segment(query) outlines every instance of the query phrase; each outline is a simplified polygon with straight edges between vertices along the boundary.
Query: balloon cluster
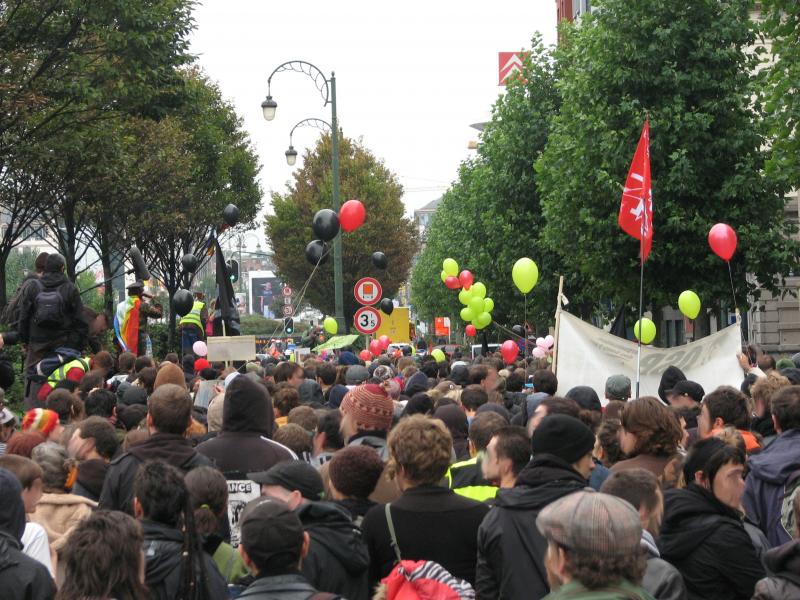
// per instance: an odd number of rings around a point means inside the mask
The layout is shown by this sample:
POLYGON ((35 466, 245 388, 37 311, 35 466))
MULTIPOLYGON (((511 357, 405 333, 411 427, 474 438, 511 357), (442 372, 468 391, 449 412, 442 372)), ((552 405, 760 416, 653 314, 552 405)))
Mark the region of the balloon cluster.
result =
POLYGON ((493 322, 491 313, 494 307, 494 301, 486 296, 487 290, 485 285, 481 282, 474 282, 474 276, 469 270, 462 270, 459 274, 459 268, 457 262, 451 258, 444 259, 440 276, 442 280, 449 289, 460 289, 458 296, 459 300, 464 307, 460 312, 461 319, 470 323, 465 331, 468 336, 475 336, 478 330, 483 329, 493 322))
MULTIPOLYGON (((339 233, 340 229, 346 232, 356 231, 364 223, 366 211, 363 204, 358 200, 349 200, 341 206, 338 214, 330 209, 320 209, 314 216, 312 220, 312 230, 316 238, 307 244, 305 251, 306 259, 313 265, 323 264, 327 260, 328 248, 326 242, 332 241, 339 233)), ((380 262, 381 258, 376 255, 382 255, 384 266, 378 268, 385 268, 386 257, 382 253, 376 252, 373 256, 373 263, 380 262)))
POLYGON ((372 340, 369 344, 368 350, 362 350, 359 355, 365 361, 372 357, 376 357, 380 356, 382 352, 386 351, 392 342, 388 335, 381 335, 380 337, 372 340))

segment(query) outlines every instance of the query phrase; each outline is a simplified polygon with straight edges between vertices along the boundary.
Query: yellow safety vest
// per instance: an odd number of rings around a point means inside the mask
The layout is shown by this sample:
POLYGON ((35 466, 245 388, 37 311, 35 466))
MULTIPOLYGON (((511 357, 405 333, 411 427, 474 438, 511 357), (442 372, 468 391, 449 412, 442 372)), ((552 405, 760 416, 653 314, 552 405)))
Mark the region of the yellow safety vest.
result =
POLYGON ((53 388, 57 385, 58 382, 66 378, 66 374, 73 368, 80 368, 84 373, 88 372, 89 368, 88 360, 78 358, 62 365, 55 370, 47 379, 47 383, 53 388))
POLYGON ((201 318, 201 312, 205 306, 204 302, 196 300, 193 304, 192 310, 180 319, 179 326, 189 325, 193 325, 202 330, 203 328, 201 318))
POLYGON ((480 485, 458 486, 455 475, 460 469, 468 469, 472 470, 479 467, 478 460, 480 456, 476 455, 470 459, 452 464, 445 475, 445 477, 448 487, 458 494, 465 497, 482 502, 495 498, 498 490, 497 486, 485 485, 480 485))

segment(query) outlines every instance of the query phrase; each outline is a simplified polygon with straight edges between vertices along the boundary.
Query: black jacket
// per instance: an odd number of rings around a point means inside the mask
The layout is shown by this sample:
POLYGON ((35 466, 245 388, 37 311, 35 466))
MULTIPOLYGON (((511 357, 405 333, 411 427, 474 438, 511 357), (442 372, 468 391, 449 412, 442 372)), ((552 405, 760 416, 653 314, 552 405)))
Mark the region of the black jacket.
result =
MULTIPOLYGON (((463 497, 444 487, 429 485, 423 485, 404 491, 400 498, 391 503, 390 509, 400 551, 403 560, 430 560, 439 563, 453 575, 474 584, 478 527, 489 509, 485 504, 463 497)), ((396 561, 387 524, 384 505, 379 505, 369 510, 361 524, 371 559, 371 586, 390 573, 396 561)))
MULTIPOLYGON (((172 600, 182 597, 178 595, 182 587, 184 562, 183 556, 184 542, 183 532, 159 523, 144 520, 142 524, 144 535, 145 573, 145 581, 153 600, 172 600)), ((219 572, 212 558, 206 553, 201 551, 201 557, 196 557, 195 570, 196 575, 195 584, 199 589, 202 584, 201 571, 205 570, 205 587, 208 600, 224 599, 228 597, 227 584, 219 572), (204 561, 201 567, 200 558, 204 561)))
POLYGON ((552 455, 539 454, 521 471, 513 488, 499 490, 493 506, 479 528, 476 592, 479 600, 499 598, 541 598, 549 592, 546 572, 543 561, 547 543, 536 527, 535 521, 542 509, 556 500, 587 487, 587 481, 566 462, 552 455))
POLYGON ((70 493, 88 498, 96 502, 99 500, 102 490, 104 481, 110 464, 101 459, 92 459, 81 462, 78 466, 76 482, 70 493))
POLYGON ((265 387, 246 376, 237 376, 226 387, 223 409, 223 424, 220 432, 215 438, 205 441, 197 446, 197 451, 214 461, 216 467, 225 473, 241 473, 265 471, 279 462, 296 459, 293 453, 285 447, 271 440, 274 423, 274 417, 271 400, 265 387))
POLYGON ((302 573, 317 590, 341 595, 350 600, 367 600, 371 597, 369 583, 369 555, 360 531, 353 523, 348 512, 340 506, 326 502, 306 502, 295 510, 310 538, 309 552, 302 564, 302 573))
POLYGON ((683 576, 689 599, 719 600, 748 599, 752 596, 756 582, 764 576, 764 569, 756 554, 754 547, 738 513, 718 500, 712 493, 693 483, 685 489, 665 491, 665 513, 658 545, 662 557, 676 567, 683 576))
POLYGON ((121 455, 110 463, 105 479, 99 501, 99 508, 124 511, 133 516, 133 481, 140 465, 147 460, 162 460, 186 473, 199 466, 214 466, 210 460, 196 451, 188 440, 177 434, 156 433, 145 441, 131 448, 128 452, 121 455))
POLYGON ((83 307, 80 295, 76 286, 61 272, 45 272, 37 282, 33 281, 23 287, 20 307, 19 330, 20 340, 34 344, 46 344, 54 348, 64 345, 81 351, 88 334, 88 325, 82 317, 83 307), (42 290, 47 291, 58 291, 64 302, 64 318, 60 327, 39 327, 33 320, 35 309, 35 298, 42 290))
POLYGON ((250 600, 308 600, 318 593, 302 574, 288 574, 287 575, 269 576, 257 579, 240 594, 238 598, 250 600))

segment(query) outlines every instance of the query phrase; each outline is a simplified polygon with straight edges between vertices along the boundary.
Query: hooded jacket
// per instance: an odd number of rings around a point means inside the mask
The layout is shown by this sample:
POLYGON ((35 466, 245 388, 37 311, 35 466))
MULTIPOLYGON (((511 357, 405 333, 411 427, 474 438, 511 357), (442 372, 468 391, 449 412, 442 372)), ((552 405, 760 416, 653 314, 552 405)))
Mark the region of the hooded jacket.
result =
POLYGON ((100 509, 120 510, 133 516, 133 482, 139 467, 144 462, 150 460, 162 460, 185 473, 199 466, 213 466, 212 462, 193 448, 190 441, 177 434, 155 433, 148 439, 111 461, 104 482, 98 505, 100 509))
POLYGON ((39 524, 45 529, 52 550, 59 551, 63 548, 72 529, 82 521, 90 516, 97 503, 87 498, 70 493, 44 493, 37 504, 36 511, 31 514, 31 521, 39 524))
POLYGON ((661 558, 653 536, 647 530, 643 530, 641 544, 647 554, 647 564, 641 587, 658 600, 687 600, 686 588, 680 573, 674 566, 661 558))
POLYGON ((787 480, 800 476, 800 429, 791 429, 781 434, 762 451, 749 457, 749 473, 747 477, 743 504, 750 520, 764 532, 771 546, 778 546, 791 540, 792 536, 786 530, 781 521, 781 511, 787 480))
POLYGON ((342 595, 349 600, 367 600, 371 597, 369 585, 369 574, 370 556, 360 531, 353 523, 347 510, 337 505, 326 502, 306 502, 296 509, 296 513, 310 538, 309 552, 302 563, 302 573, 315 589, 342 595))
POLYGON ((73 495, 81 496, 96 502, 99 500, 105 478, 109 465, 104 459, 89 459, 78 464, 77 471, 77 479, 71 491, 73 495))
POLYGON ((3 508, 0 512, 0 588, 4 600, 49 600, 55 596, 56 588, 46 567, 37 561, 23 554, 21 540, 25 527, 25 511, 21 496, 21 485, 12 473, 4 469, 0 469, 0 504, 3 508))
POLYGON ((280 444, 271 440, 274 423, 274 415, 271 400, 265 387, 246 376, 236 376, 228 383, 225 392, 222 429, 216 437, 206 441, 197 446, 197 451, 212 460, 223 473, 241 473, 265 471, 279 462, 297 459, 292 451, 280 444))
POLYGON ((521 471, 513 488, 499 490, 493 506, 481 524, 478 533, 478 557, 475 589, 480 599, 491 599, 541 598, 549 592, 546 570, 543 563, 547 542, 534 524, 541 510, 556 500, 587 487, 587 480, 570 465, 558 457, 547 454, 539 454, 521 471))
POLYGON ((686 489, 674 489, 665 491, 665 514, 658 546, 662 557, 677 568, 682 574, 690 600, 718 600, 748 599, 752 596, 755 584, 764 574, 764 569, 758 557, 740 516, 736 511, 721 502, 709 491, 692 482, 686 489))
POLYGON ((753 600, 782 600, 788 598, 800 598, 800 540, 793 540, 766 553, 764 560, 767 570, 775 575, 760 580, 756 585, 753 600))
POLYGON ((88 324, 81 318, 83 307, 78 288, 59 270, 48 270, 39 278, 37 283, 26 285, 21 300, 19 328, 19 334, 20 340, 27 343, 47 345, 53 349, 59 346, 67 346, 77 350, 81 350, 88 336, 88 324), (35 299, 41 291, 56 291, 61 295, 63 302, 63 319, 59 327, 41 327, 34 322, 35 304, 35 299))
MULTIPOLYGON (((171 600, 182 597, 178 595, 183 581, 183 562, 184 537, 181 531, 160 523, 146 520, 141 522, 144 535, 145 581, 153 600, 171 600)), ((208 598, 228 598, 227 584, 219 572, 214 562, 206 552, 201 551, 206 580, 206 588, 208 592, 208 598)), ((198 559, 195 568, 196 582, 199 582, 201 567, 198 559)))

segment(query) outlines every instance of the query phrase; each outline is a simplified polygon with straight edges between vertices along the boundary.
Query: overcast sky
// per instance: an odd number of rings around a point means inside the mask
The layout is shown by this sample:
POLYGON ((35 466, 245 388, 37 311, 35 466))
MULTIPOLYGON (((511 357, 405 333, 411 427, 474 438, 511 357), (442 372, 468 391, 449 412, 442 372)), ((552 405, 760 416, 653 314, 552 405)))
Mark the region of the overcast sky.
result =
MULTIPOLYGON (((315 117, 330 120, 330 113, 309 77, 287 71, 273 77, 272 95, 278 104, 276 119, 269 123, 262 118, 260 104, 266 95, 266 79, 275 67, 287 60, 304 60, 315 64, 329 76, 331 70, 336 71, 338 116, 345 136, 363 139, 364 144, 396 174, 405 188, 407 214, 439 196, 456 177, 459 163, 471 154, 466 145, 479 134, 468 125, 489 119, 491 106, 503 89, 498 86, 498 52, 528 48, 533 32, 540 31, 546 44, 556 43, 555 0, 489 2, 440 0, 387 2, 353 0, 289 2, 261 0, 203 0, 195 10, 196 27, 191 48, 205 72, 218 83, 225 98, 233 103, 258 153, 262 167, 260 176, 267 206, 269 190, 284 191, 293 169, 287 166, 284 155, 291 127, 302 118, 315 117)), ((313 145, 321 132, 306 127, 295 132, 293 144, 300 154, 313 145)))

